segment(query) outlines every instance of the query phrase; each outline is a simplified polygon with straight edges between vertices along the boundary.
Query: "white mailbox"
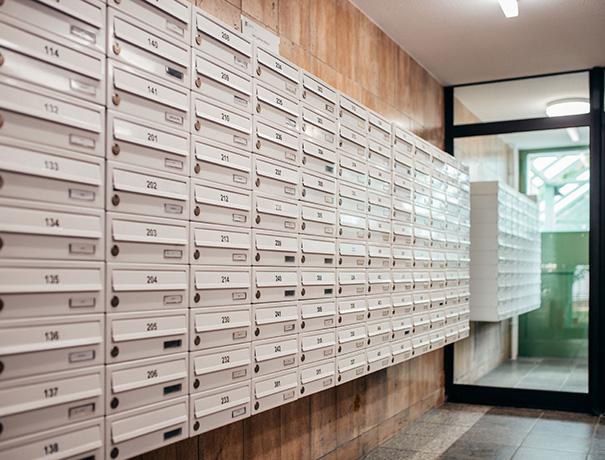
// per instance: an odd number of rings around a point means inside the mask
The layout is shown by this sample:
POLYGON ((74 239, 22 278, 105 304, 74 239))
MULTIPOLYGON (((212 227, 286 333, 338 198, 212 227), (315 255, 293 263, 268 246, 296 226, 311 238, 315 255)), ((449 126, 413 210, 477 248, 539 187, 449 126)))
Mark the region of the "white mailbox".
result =
POLYGON ((300 344, 301 348, 300 363, 311 363, 335 357, 336 353, 336 332, 334 328, 313 332, 307 332, 300 335, 300 344))
POLYGON ((106 398, 105 411, 107 415, 187 395, 188 391, 188 362, 189 356, 187 352, 163 357, 146 359, 107 366, 105 378, 106 398))
POLYGON ((251 112, 253 107, 252 92, 253 80, 248 74, 240 71, 219 61, 208 55, 206 55, 194 48, 192 54, 192 78, 191 89, 195 92, 229 106, 235 107, 247 112, 251 112))
POLYGON ((391 246, 383 244, 377 244, 372 242, 368 244, 368 267, 375 268, 390 268, 392 264, 391 257, 391 246))
POLYGON ((302 332, 307 332, 319 330, 327 328, 333 328, 336 324, 336 303, 334 299, 329 300, 315 299, 313 300, 299 301, 299 313, 301 322, 300 327, 302 332))
POLYGON ((367 162, 367 140, 365 135, 348 128, 341 123, 339 128, 338 145, 340 155, 344 155, 363 162, 367 162))
POLYGON ((386 171, 390 174, 392 170, 391 165, 391 149, 390 144, 384 145, 371 139, 368 139, 368 161, 369 165, 372 165, 386 171))
POLYGON ((288 403, 297 399, 298 395, 298 384, 299 378, 298 369, 294 369, 283 372, 279 372, 263 377, 253 379, 251 383, 252 389, 252 413, 254 414, 288 403))
POLYGON ((0 303, 3 307, 0 311, 0 319, 35 317, 45 317, 59 315, 69 315, 93 313, 102 313, 104 309, 104 264, 100 262, 23 261, 13 260, 9 261, 0 261, 0 303))
POLYGON ((338 239, 338 268, 364 268, 367 264, 367 247, 365 243, 357 241, 348 241, 338 239))
POLYGON ((370 348, 366 351, 367 363, 367 373, 371 373, 385 368, 391 365, 393 359, 389 343, 370 348))
POLYGON ((188 263, 189 257, 188 239, 189 223, 185 221, 179 221, 141 216, 123 215, 112 213, 106 213, 106 234, 107 248, 106 261, 111 262, 156 263, 188 263))
POLYGON ((275 302, 297 300, 299 293, 299 288, 300 284, 298 276, 298 271, 296 268, 284 267, 254 267, 252 271, 252 282, 254 291, 253 302, 275 302))
POLYGON ((340 355, 362 350, 367 346, 368 341, 367 332, 365 324, 355 324, 355 325, 343 327, 339 327, 336 329, 337 337, 337 353, 340 355))
POLYGON ((300 296, 301 299, 315 299, 330 298, 335 296, 336 286, 336 274, 335 270, 300 269, 300 283, 301 287, 300 296))
POLYGON ((51 372, 97 365, 104 363, 103 344, 104 319, 103 315, 82 315, 78 316, 43 317, 23 319, 3 320, 0 324, 0 359, 2 363, 3 372, 0 376, 0 381, 51 372))
POLYGON ((298 367, 299 361, 299 339, 298 334, 292 334, 264 340, 256 340, 252 342, 253 370, 253 375, 257 377, 298 367))
POLYGON ((178 353, 187 350, 189 322, 187 309, 180 310, 168 310, 145 312, 114 313, 107 315, 106 334, 105 340, 106 354, 106 363, 117 363, 131 360, 178 353))
POLYGON ((394 269, 409 269, 414 267, 414 257, 412 249, 407 246, 392 246, 393 266, 394 269))
POLYGON ((336 91, 312 73, 303 70, 301 73, 301 83, 302 87, 301 96, 301 100, 315 109, 323 112, 327 115, 332 117, 336 116, 336 106, 338 99, 338 95, 336 91))
POLYGON ((427 312, 418 313, 413 315, 413 323, 414 331, 413 330, 414 336, 424 334, 430 330, 430 314, 427 312))
POLYGON ((393 221, 392 226, 393 242, 397 244, 408 246, 412 246, 414 241, 413 228, 410 223, 405 223, 393 221))
POLYGON ((368 193, 368 216, 379 217, 377 218, 388 219, 391 217, 392 207, 391 196, 379 193, 369 190, 368 193))
POLYGON ((299 197, 299 173, 297 167, 291 167, 286 164, 277 161, 273 161, 256 155, 254 155, 252 161, 252 187, 254 191, 265 195, 275 197, 279 199, 286 199, 297 200, 299 197))
POLYGON ((391 321, 391 326, 393 335, 391 340, 397 341, 411 336, 413 329, 413 321, 411 315, 404 315, 402 316, 393 317, 391 321))
POLYGON ((156 76, 178 84, 188 88, 190 79, 190 57, 191 49, 187 43, 175 41, 173 36, 156 29, 151 29, 139 19, 110 8, 107 13, 107 41, 108 47, 107 52, 108 56, 127 64, 133 65, 156 76))
POLYGON ((337 146, 337 123, 334 118, 317 111, 310 107, 303 104, 301 107, 301 117, 302 121, 301 128, 303 136, 322 147, 331 150, 335 150, 337 146))
POLYGON ((374 295, 367 297, 368 311, 368 319, 376 320, 383 319, 390 317, 392 313, 392 298, 388 295, 374 295))
POLYGON ((430 250, 417 249, 413 249, 414 267, 424 270, 432 268, 432 259, 430 250))
POLYGON ((369 164, 368 169, 368 185, 369 189, 382 193, 386 194, 390 194, 392 190, 391 173, 390 171, 387 171, 369 164))
POLYGON ((307 236, 300 236, 300 267, 335 267, 336 255, 336 240, 332 238, 326 238, 307 236))
POLYGON ((213 61, 217 61, 235 68, 248 74, 252 74, 252 45, 250 40, 218 20, 208 15, 198 8, 193 8, 193 39, 192 43, 194 48, 200 51, 213 61))
POLYGON ((251 288, 250 267, 228 266, 194 266, 191 270, 191 290, 192 300, 189 307, 210 307, 226 305, 232 306, 246 304, 250 303, 251 295, 251 288))
POLYGON ((362 323, 366 320, 368 312, 368 304, 365 296, 361 295, 356 297, 342 298, 337 298, 338 318, 338 326, 347 326, 362 323))
POLYGON ((273 123, 254 117, 253 128, 253 152, 259 155, 286 163, 292 166, 299 166, 301 159, 301 151, 300 138, 299 134, 293 131, 285 129, 273 123))
POLYGON ((374 112, 369 111, 368 118, 369 123, 368 126, 368 138, 381 144, 385 146, 391 146, 391 123, 381 116, 374 112))
POLYGON ((298 303, 294 302, 281 302, 261 304, 255 304, 252 309, 253 323, 253 333, 256 340, 278 337, 289 334, 294 334, 299 332, 300 323, 298 303))
MULTIPOLYGON (((405 151, 398 150, 394 144, 393 149, 393 170, 394 174, 407 178, 413 181, 414 179, 414 164, 413 153, 408 153, 405 151)), ((411 146, 411 152, 413 152, 413 146, 411 146)))
POLYGON ((430 338, 429 334, 425 334, 421 335, 412 337, 413 356, 418 356, 430 351, 430 338))
POLYGON ((115 264, 109 263, 107 267, 107 284, 106 288, 107 298, 107 312, 137 311, 188 308, 189 304, 189 267, 185 265, 157 265, 115 264))
POLYGON ((351 212, 339 210, 338 215, 338 238, 358 240, 367 240, 367 220, 365 215, 357 214, 351 212))
POLYGON ((250 413, 251 388, 250 381, 244 382, 198 393, 190 396, 190 429, 191 437, 234 422, 249 417, 250 413))
POLYGON ((208 349, 190 353, 189 357, 190 393, 195 393, 246 381, 250 379, 251 375, 251 343, 242 343, 240 344, 208 349))
POLYGON ((326 205, 324 206, 335 207, 336 205, 336 180, 325 175, 313 174, 301 169, 300 174, 302 188, 301 191, 301 200, 312 203, 326 205))
POLYGON ((431 329, 436 330, 443 328, 445 325, 446 318, 445 313, 443 310, 434 310, 430 313, 431 329))
POLYGON ((302 157, 301 161, 303 168, 332 177, 336 177, 336 153, 333 149, 324 147, 303 138, 301 141, 301 153, 302 157))
POLYGON ((296 235, 260 230, 252 230, 253 254, 253 259, 252 264, 258 266, 297 266, 300 260, 299 245, 299 241, 296 235))
POLYGON ((191 186, 191 220, 197 222, 244 227, 249 228, 251 219, 251 194, 249 191, 228 186, 202 181, 192 181, 191 186))
POLYGON ((470 326, 468 322, 464 322, 466 323, 459 324, 458 327, 458 337, 459 339, 463 339, 469 337, 470 331, 470 326))
POLYGON ((354 100, 340 93, 339 94, 339 113, 341 126, 345 126, 362 134, 365 136, 368 132, 368 111, 354 100))
POLYGON ((167 173, 189 175, 190 167, 189 153, 190 147, 190 135, 186 132, 149 121, 144 121, 135 116, 119 113, 109 110, 107 114, 107 127, 106 134, 108 149, 107 158, 131 165, 139 166, 167 173))
POLYGON ((124 113, 159 124, 183 130, 188 131, 191 125, 190 120, 190 93, 189 89, 138 69, 110 59, 107 63, 108 72, 107 79, 107 107, 119 113, 124 113))
POLYGON ((337 212, 332 208, 318 205, 314 205, 305 203, 300 203, 300 231, 301 235, 311 236, 336 237, 337 212))
POLYGON ((368 346, 375 346, 385 344, 391 341, 392 335, 391 322, 389 318, 381 319, 382 320, 371 321, 366 324, 368 337, 368 346))
POLYGON ((396 270, 392 270, 391 274, 393 282, 393 293, 410 293, 414 291, 414 285, 413 272, 410 270, 402 270, 398 269, 396 270))
POLYGON ((378 269, 374 270, 367 270, 368 282, 368 292, 375 294, 386 293, 390 293, 392 289, 392 282, 391 275, 389 270, 383 270, 378 269))
POLYGON ((336 360, 336 369, 337 379, 336 386, 358 378, 366 374, 367 361, 365 351, 360 351, 362 352, 347 354, 349 355, 339 356, 336 360))
POLYGON ((392 179, 393 190, 393 195, 399 199, 412 203, 414 198, 413 185, 413 180, 409 178, 393 174, 392 179))
POLYGON ((108 161, 107 166, 106 208, 111 211, 174 219, 188 219, 189 213, 189 192, 190 186, 188 178, 165 173, 158 173, 152 170, 131 166, 124 166, 108 161))
POLYGON ((446 330, 441 329, 437 330, 433 330, 429 336, 430 344, 430 349, 435 350, 443 347, 446 344, 445 331, 446 330))
POLYGON ((445 338, 445 344, 448 344, 456 342, 459 338, 458 325, 450 325, 445 328, 444 332, 445 338))
POLYGON ((251 231, 244 228, 206 224, 196 224, 191 224, 190 245, 192 251, 191 264, 210 265, 226 265, 247 266, 251 264, 251 231))
POLYGON ((192 162, 191 173, 193 178, 198 178, 205 181, 251 190, 251 184, 250 174, 252 165, 251 160, 251 153, 246 151, 232 148, 227 148, 223 145, 212 140, 194 137, 192 141, 192 162))
POLYGON ((297 66, 278 55, 262 48, 257 45, 254 49, 255 63, 255 77, 256 79, 292 96, 294 99, 298 100, 300 96, 300 71, 297 66))
POLYGON ((300 131, 300 115, 299 102, 296 97, 287 94, 272 87, 262 83, 258 80, 254 80, 253 95, 253 100, 254 114, 282 128, 298 132, 300 131))
POLYGON ((105 448, 110 458, 119 460, 131 458, 148 451, 156 449, 185 439, 189 436, 188 397, 185 396, 177 399, 149 405, 107 417, 105 433, 105 448))
POLYGON ((0 199, 0 214, 3 218, 0 222, 0 258, 24 258, 47 259, 83 260, 102 260, 104 255, 104 212, 100 210, 50 204, 7 199, 0 199))
POLYGON ((336 381, 335 360, 333 359, 329 359, 323 361, 306 365, 299 368, 299 376, 300 380, 299 384, 301 396, 305 396, 319 392, 323 390, 334 386, 336 381))
POLYGON ((194 134, 219 143, 230 148, 248 150, 250 150, 252 143, 252 115, 238 108, 217 102, 209 98, 192 93, 191 102, 192 123, 191 132, 194 134))
POLYGON ((339 297, 356 296, 365 295, 369 290, 367 274, 365 270, 352 271, 354 270, 337 269, 337 296, 339 297))
POLYGON ((239 306, 217 307, 207 307, 191 310, 190 319, 190 343, 189 347, 190 351, 248 343, 251 339, 251 309, 250 305, 237 305, 239 306))
POLYGON ((377 243, 390 243, 392 240, 392 229, 391 222, 388 220, 371 216, 368 216, 367 220, 368 226, 368 240, 374 245, 377 243))
POLYGON ((431 231, 427 228, 417 227, 414 228, 414 246, 417 248, 430 248, 432 243, 431 231))
POLYGON ((422 291, 420 292, 414 292, 413 295, 414 308, 414 312, 427 312, 430 308, 430 293, 427 291, 422 291))
POLYGON ((279 232, 297 233, 299 228, 299 205, 297 201, 284 200, 253 193, 252 197, 253 217, 253 227, 266 230, 271 230, 279 232))
POLYGON ((431 287, 430 271, 426 270, 426 271, 415 270, 413 274, 414 282, 414 289, 417 291, 428 291, 431 287))
POLYGON ((60 96, 54 92, 44 90, 37 86, 13 80, 0 81, 0 92, 3 96, 0 102, 3 120, 2 131, 3 136, 14 140, 29 141, 35 140, 39 143, 62 150, 67 150, 101 157, 105 155, 105 145, 103 133, 105 122, 105 111, 104 107, 67 96, 60 96))
POLYGON ((338 199, 339 209, 346 211, 352 211, 358 213, 366 213, 368 204, 367 201, 367 190, 362 186, 356 186, 340 181, 338 182, 338 199))
POLYGON ((413 295, 411 294, 394 293, 391 297, 392 304, 393 308, 393 316, 408 315, 412 314, 414 310, 414 304, 413 295))
POLYGON ((338 175, 340 180, 363 188, 367 187, 367 179, 368 169, 367 164, 359 160, 343 155, 339 155, 338 162, 338 175))
POLYGON ((3 430, 0 437, 2 441, 79 421, 83 421, 104 415, 103 395, 104 391, 103 366, 83 369, 57 372, 4 382, 0 382, 0 404, 3 430))
POLYGON ((413 352, 412 341, 409 339, 403 339, 391 343, 391 351, 393 358, 393 364, 398 364, 411 359, 413 352))

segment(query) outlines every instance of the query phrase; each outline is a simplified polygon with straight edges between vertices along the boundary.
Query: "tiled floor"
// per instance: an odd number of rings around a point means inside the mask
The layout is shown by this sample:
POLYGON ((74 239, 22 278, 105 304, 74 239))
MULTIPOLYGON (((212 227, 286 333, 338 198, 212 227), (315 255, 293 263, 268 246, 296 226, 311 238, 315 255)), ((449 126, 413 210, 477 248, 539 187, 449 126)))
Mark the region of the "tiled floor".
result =
POLYGON ((514 388, 537 389, 576 392, 587 392, 588 388, 587 358, 566 359, 548 358, 517 358, 519 359, 506 361, 472 384, 487 386, 496 386, 514 388))
POLYGON ((364 460, 396 460, 403 459, 426 460, 440 459, 449 460, 463 459, 532 460, 588 460, 605 459, 605 418, 579 414, 523 409, 501 408, 446 403, 440 408, 433 410, 407 427, 366 456, 364 460))

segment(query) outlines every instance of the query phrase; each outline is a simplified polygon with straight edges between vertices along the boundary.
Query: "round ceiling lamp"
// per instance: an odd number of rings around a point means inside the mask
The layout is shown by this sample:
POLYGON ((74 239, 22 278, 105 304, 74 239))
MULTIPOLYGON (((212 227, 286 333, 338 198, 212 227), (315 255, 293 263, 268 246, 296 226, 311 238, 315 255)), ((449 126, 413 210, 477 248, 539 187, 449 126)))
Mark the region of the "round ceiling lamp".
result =
POLYGON ((560 99, 549 102, 546 107, 546 115, 549 117, 553 117, 575 115, 589 113, 590 109, 590 104, 587 98, 568 98, 564 99, 560 99))

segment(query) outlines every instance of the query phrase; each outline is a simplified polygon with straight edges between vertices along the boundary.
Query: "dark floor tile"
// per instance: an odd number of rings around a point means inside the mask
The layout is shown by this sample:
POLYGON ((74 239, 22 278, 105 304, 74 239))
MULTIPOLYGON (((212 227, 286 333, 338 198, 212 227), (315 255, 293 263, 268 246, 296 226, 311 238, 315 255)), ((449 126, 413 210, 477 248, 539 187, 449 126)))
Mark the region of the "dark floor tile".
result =
POLYGON ((528 434, 530 429, 515 429, 514 427, 492 426, 480 425, 476 424, 460 437, 460 442, 471 443, 491 443, 501 445, 515 446, 516 447, 520 446, 528 434))
POLYGON ((524 408, 506 407, 494 407, 488 411, 488 414, 497 415, 503 415, 516 416, 528 418, 534 418, 536 419, 540 417, 544 414, 544 411, 537 409, 524 408))
POLYGON ((462 411, 458 409, 450 407, 441 407, 443 408, 434 409, 426 414, 423 418, 423 421, 431 423, 435 423, 451 425, 457 425, 469 427, 475 424, 484 414, 484 412, 479 410, 467 411, 462 411))
POLYGON ((515 453, 512 460, 585 460, 587 454, 576 452, 561 452, 553 450, 532 448, 528 447, 520 447, 515 453))
POLYGON ((505 460, 511 459, 517 447, 508 446, 485 442, 466 442, 458 441, 453 445, 440 457, 445 460, 470 459, 482 459, 505 460))
POLYGON ((414 451, 410 451, 394 449, 383 447, 378 447, 365 456, 363 460, 403 460, 414 459, 416 454, 419 452, 414 451))
POLYGON ((435 437, 416 433, 400 432, 387 441, 381 446, 393 449, 419 451, 440 454, 449 448, 458 438, 456 437, 441 436, 435 437))
POLYGON ((463 435, 469 428, 461 425, 432 423, 422 421, 418 421, 411 424, 405 431, 409 433, 417 434, 425 436, 438 437, 455 437, 456 439, 463 435))
POLYGON ((588 453, 591 447, 591 440, 583 437, 576 437, 567 435, 563 436, 556 433, 530 433, 525 439, 522 444, 523 447, 530 447, 540 449, 547 449, 568 452, 578 452, 586 454, 588 453))
POLYGON ((530 433, 548 434, 586 438, 590 438, 593 434, 595 426, 595 423, 587 423, 583 421, 548 419, 546 418, 541 418, 536 423, 530 433))
POLYGON ((564 420, 571 421, 575 421, 595 424, 599 423, 599 417, 594 415, 583 413, 572 412, 558 411, 544 411, 542 418, 545 419, 564 420))

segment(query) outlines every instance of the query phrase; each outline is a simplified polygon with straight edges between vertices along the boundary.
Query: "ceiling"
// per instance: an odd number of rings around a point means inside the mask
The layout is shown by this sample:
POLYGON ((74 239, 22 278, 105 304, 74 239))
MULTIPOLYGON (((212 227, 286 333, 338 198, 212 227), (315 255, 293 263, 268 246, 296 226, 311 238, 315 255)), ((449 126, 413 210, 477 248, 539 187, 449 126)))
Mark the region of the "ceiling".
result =
POLYGON ((605 66, 605 0, 519 0, 519 17, 510 19, 505 18, 496 0, 352 0, 358 7, 414 58, 445 85, 449 85, 584 69, 596 66, 605 66))

